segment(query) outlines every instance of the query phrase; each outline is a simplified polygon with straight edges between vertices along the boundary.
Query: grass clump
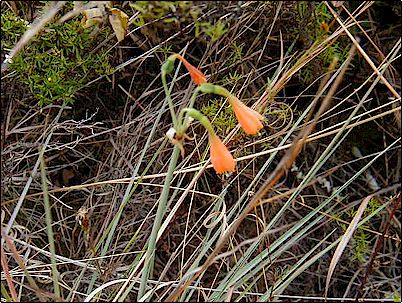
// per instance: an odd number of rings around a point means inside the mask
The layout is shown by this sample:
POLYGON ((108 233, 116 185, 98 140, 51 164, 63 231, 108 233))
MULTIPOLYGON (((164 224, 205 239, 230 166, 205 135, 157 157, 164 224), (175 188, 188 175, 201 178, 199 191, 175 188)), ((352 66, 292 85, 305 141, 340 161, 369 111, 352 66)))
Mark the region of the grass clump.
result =
MULTIPOLYGON (((28 87, 40 106, 54 103, 62 100, 67 103, 74 103, 74 96, 77 91, 84 87, 89 80, 101 75, 108 75, 114 72, 109 62, 109 58, 106 47, 101 48, 95 53, 90 52, 111 32, 109 28, 102 28, 97 35, 92 36, 92 28, 84 29, 80 21, 80 16, 63 23, 54 22, 48 26, 25 47, 24 51, 17 54, 13 59, 10 69, 17 71, 12 75, 28 87)), ((28 22, 15 15, 12 11, 6 11, 1 17, 4 51, 9 51, 28 28, 28 22)))

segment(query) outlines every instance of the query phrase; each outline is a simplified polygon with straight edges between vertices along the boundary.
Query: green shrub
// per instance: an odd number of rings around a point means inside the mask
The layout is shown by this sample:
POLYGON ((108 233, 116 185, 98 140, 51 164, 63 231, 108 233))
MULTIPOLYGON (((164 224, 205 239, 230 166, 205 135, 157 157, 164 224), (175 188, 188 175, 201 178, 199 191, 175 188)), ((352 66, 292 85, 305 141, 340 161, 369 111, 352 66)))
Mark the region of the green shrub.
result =
MULTIPOLYGON (((18 78, 21 82, 27 85, 40 106, 60 101, 73 104, 75 93, 91 80, 102 75, 108 75, 114 72, 110 64, 106 46, 100 49, 95 53, 90 52, 111 33, 111 29, 106 26, 100 29, 97 35, 91 36, 92 28, 84 29, 81 24, 81 15, 64 23, 53 22, 47 26, 21 51, 12 59, 11 69, 17 71, 12 75, 18 78)), ((27 29, 29 25, 10 10, 1 15, 2 39, 2 53, 7 53, 15 44, 27 29)))

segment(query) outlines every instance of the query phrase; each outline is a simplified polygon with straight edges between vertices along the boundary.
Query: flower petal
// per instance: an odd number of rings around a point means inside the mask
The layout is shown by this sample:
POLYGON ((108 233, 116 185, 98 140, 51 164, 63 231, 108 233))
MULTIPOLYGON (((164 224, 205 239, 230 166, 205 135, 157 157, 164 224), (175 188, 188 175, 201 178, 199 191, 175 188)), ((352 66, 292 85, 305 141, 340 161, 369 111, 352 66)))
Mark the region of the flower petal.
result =
POLYGON ((178 59, 182 61, 189 73, 194 83, 195 83, 198 85, 200 85, 207 82, 206 79, 205 75, 198 69, 189 63, 185 58, 178 54, 177 57, 178 59))
POLYGON ((227 172, 233 172, 235 169, 235 163, 233 157, 229 151, 220 139, 219 137, 214 134, 210 134, 209 139, 211 147, 210 148, 210 152, 211 162, 216 172, 220 174, 227 172))
POLYGON ((229 98, 229 101, 232 105, 236 116, 238 120, 244 131, 248 134, 252 135, 257 134, 259 130, 263 128, 263 125, 261 121, 263 121, 264 117, 256 111, 245 105, 237 98, 233 96, 232 98, 229 98))

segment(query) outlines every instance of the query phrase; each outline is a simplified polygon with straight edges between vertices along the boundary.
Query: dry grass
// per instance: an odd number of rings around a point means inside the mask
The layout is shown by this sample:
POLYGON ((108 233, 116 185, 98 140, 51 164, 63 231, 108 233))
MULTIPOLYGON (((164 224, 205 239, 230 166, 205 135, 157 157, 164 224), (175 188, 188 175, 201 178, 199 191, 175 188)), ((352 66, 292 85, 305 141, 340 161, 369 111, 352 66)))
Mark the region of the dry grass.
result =
MULTIPOLYGON (((297 2, 248 2, 197 3, 200 21, 222 19, 229 23, 229 31, 216 41, 205 43, 194 37, 195 21, 184 22, 179 30, 173 25, 160 32, 160 21, 148 22, 139 29, 131 23, 126 40, 112 47, 116 71, 109 82, 103 77, 88 81, 73 105, 55 104, 39 108, 26 89, 12 78, 12 69, 2 74, 2 260, 2 297, 9 301, 63 300, 68 301, 99 300, 133 301, 137 299, 146 250, 173 147, 164 135, 172 124, 160 77, 160 67, 166 57, 163 48, 170 45, 172 52, 185 52, 187 58, 205 72, 209 82, 223 85, 249 105, 259 109, 266 118, 265 127, 257 137, 246 136, 238 125, 222 135, 237 161, 236 173, 218 177, 209 162, 206 133, 195 123, 189 128, 188 135, 196 139, 185 143, 185 158, 180 158, 171 182, 167 211, 158 234, 153 275, 147 282, 142 300, 213 301, 323 301, 328 284, 328 300, 392 301, 400 295, 400 174, 401 156, 400 127, 400 21, 394 20, 389 29, 382 28, 380 10, 395 8, 397 4, 346 3, 338 7, 325 3, 332 20, 327 36, 315 42, 308 37, 307 24, 316 18, 313 4, 308 4, 305 18, 298 18, 297 2), (350 53, 350 66, 343 61, 331 67, 320 56, 338 42, 350 53), (342 237, 352 222, 354 232, 347 244, 342 237), (302 71, 310 68, 314 76, 310 82, 304 81, 302 71), (342 253, 332 259, 338 243, 343 243, 342 253), (54 254, 49 244, 53 236, 54 254), (358 207, 367 202, 366 211, 358 207), (331 278, 326 280, 331 263, 331 278), (46 168, 46 179, 40 172, 46 168)), ((194 88, 182 68, 171 83, 172 98, 177 109, 185 107, 194 88)), ((210 96, 203 95, 195 101, 199 109, 208 104, 210 96)), ((226 109, 227 101, 221 100, 215 119, 226 109)), ((1 9, 15 9, 13 1, 5 1, 1 9)), ((127 12, 131 11, 127 2, 121 8, 127 12)), ((132 12, 130 20, 137 18, 138 12, 132 12)))

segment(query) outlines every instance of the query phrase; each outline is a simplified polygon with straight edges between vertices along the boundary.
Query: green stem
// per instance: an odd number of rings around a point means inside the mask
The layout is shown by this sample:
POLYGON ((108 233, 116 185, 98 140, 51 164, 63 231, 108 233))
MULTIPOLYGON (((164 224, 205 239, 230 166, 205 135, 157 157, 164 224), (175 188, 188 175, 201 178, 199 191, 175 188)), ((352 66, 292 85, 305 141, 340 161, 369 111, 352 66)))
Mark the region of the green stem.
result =
POLYGON ((159 202, 155 219, 151 234, 149 240, 144 263, 140 286, 138 293, 137 300, 139 301, 144 294, 147 282, 149 278, 152 274, 154 265, 155 251, 157 237, 161 224, 162 220, 166 212, 166 207, 169 194, 170 184, 172 179, 174 170, 175 170, 180 153, 180 149, 175 145, 168 169, 163 188, 159 202))
POLYGON ((234 97, 228 90, 221 86, 212 84, 210 83, 205 83, 201 85, 200 84, 199 88, 202 92, 211 94, 215 94, 223 96, 229 98, 234 97))
MULTIPOLYGON (((183 120, 183 116, 185 112, 184 110, 183 110, 179 112, 178 121, 180 125, 181 129, 177 129, 178 134, 179 133, 183 133, 186 131, 188 120, 188 116, 187 114, 183 120)), ((200 89, 198 86, 194 91, 191 97, 190 102, 188 108, 193 108, 197 95, 200 91, 200 89)))
POLYGON ((184 112, 187 114, 186 117, 190 116, 191 117, 199 121, 206 129, 210 134, 211 135, 215 136, 216 135, 215 133, 212 125, 207 117, 197 110, 193 108, 185 108, 180 112, 184 112))
POLYGON ((198 93, 200 92, 200 87, 197 87, 194 91, 190 100, 190 102, 188 108, 193 108, 195 101, 196 98, 198 93))
POLYGON ((161 76, 164 89, 166 94, 166 98, 167 98, 170 111, 174 128, 177 130, 179 127, 174 109, 174 105, 167 85, 166 78, 166 73, 164 72, 163 71, 161 76))
POLYGON ((4 297, 6 302, 12 302, 13 300, 8 293, 6 288, 5 287, 3 283, 1 283, 1 293, 4 297))
POLYGON ((54 241, 54 236, 52 228, 52 223, 51 208, 49 200, 47 181, 45 169, 45 163, 43 155, 41 153, 40 158, 40 168, 43 194, 45 213, 47 235, 48 235, 49 248, 51 255, 51 267, 54 287, 54 291, 56 298, 60 298, 59 278, 59 274, 57 269, 56 260, 55 246, 54 241))

